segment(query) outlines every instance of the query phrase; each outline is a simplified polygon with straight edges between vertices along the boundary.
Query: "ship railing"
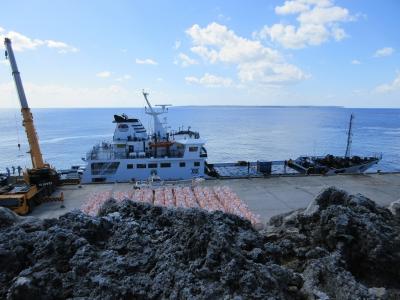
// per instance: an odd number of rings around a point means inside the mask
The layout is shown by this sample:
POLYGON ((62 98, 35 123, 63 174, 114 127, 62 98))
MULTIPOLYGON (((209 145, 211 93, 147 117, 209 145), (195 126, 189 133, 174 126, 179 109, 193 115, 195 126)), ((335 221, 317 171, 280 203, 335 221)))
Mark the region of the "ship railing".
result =
POLYGON ((377 159, 380 160, 383 158, 383 153, 381 152, 374 152, 372 155, 372 157, 377 159))
MULTIPOLYGON (((104 151, 100 149, 94 149, 86 153, 86 160, 101 160, 124 159, 139 159, 155 157, 154 153, 150 151, 146 152, 144 156, 142 156, 137 153, 136 156, 130 156, 129 153, 117 153, 109 150, 105 151, 104 151)), ((158 154, 157 157, 160 158, 164 158, 166 155, 170 158, 183 158, 184 156, 184 151, 169 150, 169 155, 167 155, 167 153, 158 154)))
MULTIPOLYGON (((133 159, 137 159, 150 158, 155 157, 154 152, 150 151, 149 151, 147 152, 146 152, 144 157, 139 155, 140 154, 136 153, 136 156, 130 156, 129 153, 125 153, 121 154, 122 156, 123 157, 118 157, 116 158, 133 159)), ((184 152, 182 151, 169 150, 169 155, 165 152, 157 155, 158 158, 163 158, 166 156, 167 156, 170 158, 181 158, 184 156, 184 152)))
POLYGON ((112 150, 113 149, 102 150, 99 148, 94 148, 94 149, 88 152, 87 151, 86 158, 87 160, 91 160, 108 159, 113 159, 114 157, 112 150))

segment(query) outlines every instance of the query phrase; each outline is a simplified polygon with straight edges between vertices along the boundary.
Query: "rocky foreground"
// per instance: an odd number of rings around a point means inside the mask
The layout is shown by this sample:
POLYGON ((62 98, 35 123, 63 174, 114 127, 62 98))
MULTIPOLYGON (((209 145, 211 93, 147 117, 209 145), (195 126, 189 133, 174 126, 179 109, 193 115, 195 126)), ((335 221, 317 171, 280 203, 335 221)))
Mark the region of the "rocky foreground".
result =
POLYGON ((372 201, 360 195, 354 196, 331 188, 322 192, 307 208, 272 218, 265 231, 256 231, 249 222, 236 216, 217 212, 210 213, 197 209, 174 209, 127 201, 120 203, 111 200, 106 202, 96 217, 89 216, 79 211, 68 213, 57 219, 42 220, 30 217, 22 219, 6 209, 0 209, 0 299, 63 299, 68 298, 91 299, 280 299, 400 299, 400 221, 399 206, 392 205, 391 210, 379 207, 372 201))

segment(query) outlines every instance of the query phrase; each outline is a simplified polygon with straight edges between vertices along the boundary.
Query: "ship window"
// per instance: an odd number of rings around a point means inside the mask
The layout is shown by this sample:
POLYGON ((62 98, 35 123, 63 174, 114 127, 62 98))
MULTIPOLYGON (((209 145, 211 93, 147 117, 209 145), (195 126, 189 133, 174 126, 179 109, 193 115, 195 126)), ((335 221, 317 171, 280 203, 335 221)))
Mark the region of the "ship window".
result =
POLYGON ((119 126, 118 124, 118 128, 121 132, 125 132, 128 131, 128 125, 124 124, 120 124, 119 126))
POLYGON ((167 168, 171 167, 171 163, 161 163, 160 166, 162 168, 167 168))
POLYGON ((133 164, 127 164, 127 169, 133 169, 133 164))
POLYGON ((106 180, 106 178, 102 177, 98 178, 92 178, 92 182, 94 183, 105 182, 106 180))
POLYGON ((181 167, 185 167, 186 165, 186 163, 184 162, 180 162, 179 165, 181 167))
POLYGON ((191 170, 192 174, 198 174, 199 172, 199 170, 197 169, 193 169, 191 170))
POLYGON ((148 168, 157 168, 157 163, 149 163, 148 166, 148 168))
POLYGON ((194 162, 194 166, 197 167, 201 166, 200 165, 200 162, 194 162))
POLYGON ((120 163, 118 162, 113 162, 111 163, 92 163, 91 166, 91 171, 92 175, 99 175, 114 174, 118 168, 118 167, 120 163))
POLYGON ((116 144, 116 147, 119 148, 125 148, 125 144, 116 144))
POLYGON ((191 146, 193 147, 189 147, 189 152, 197 152, 198 151, 198 147, 191 146))
POLYGON ((146 164, 137 164, 137 168, 146 168, 146 164))

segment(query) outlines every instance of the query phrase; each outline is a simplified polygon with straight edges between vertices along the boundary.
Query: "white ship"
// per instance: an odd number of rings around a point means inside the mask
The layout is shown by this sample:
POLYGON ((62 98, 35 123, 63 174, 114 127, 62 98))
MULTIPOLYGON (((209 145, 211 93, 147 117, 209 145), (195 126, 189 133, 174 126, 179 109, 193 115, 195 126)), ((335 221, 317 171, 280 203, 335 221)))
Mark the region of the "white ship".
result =
POLYGON ((153 108, 148 99, 148 93, 142 92, 147 104, 145 112, 153 117, 154 123, 153 132, 149 133, 144 127, 139 119, 131 118, 124 114, 114 116, 115 129, 112 142, 103 142, 95 146, 89 151, 84 159, 87 164, 81 179, 81 183, 118 182, 141 181, 156 177, 162 180, 185 180, 204 177, 205 161, 207 153, 204 147, 205 141, 201 139, 198 132, 191 131, 189 126, 188 130, 171 131, 167 130, 166 122, 161 123, 158 116, 168 112, 167 105, 159 105, 159 109, 153 108))

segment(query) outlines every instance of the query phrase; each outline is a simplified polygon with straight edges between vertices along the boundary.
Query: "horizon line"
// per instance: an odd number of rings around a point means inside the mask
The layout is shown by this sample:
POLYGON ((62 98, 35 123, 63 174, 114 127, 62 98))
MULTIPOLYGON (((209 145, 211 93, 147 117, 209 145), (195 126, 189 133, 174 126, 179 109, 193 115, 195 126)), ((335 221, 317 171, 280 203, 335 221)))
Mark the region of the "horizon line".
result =
MULTIPOLYGON (((224 107, 241 108, 328 108, 351 109, 400 109, 400 107, 373 107, 375 106, 367 107, 351 107, 336 105, 173 105, 170 107, 183 108, 191 108, 189 107, 202 108, 213 107, 220 108, 224 107)), ((83 106, 81 107, 29 107, 32 109, 111 109, 115 108, 117 109, 121 108, 128 109, 140 109, 146 106, 100 106, 96 107, 90 106, 83 106)), ((20 107, 0 107, 0 110, 15 109, 20 109, 20 107)))

